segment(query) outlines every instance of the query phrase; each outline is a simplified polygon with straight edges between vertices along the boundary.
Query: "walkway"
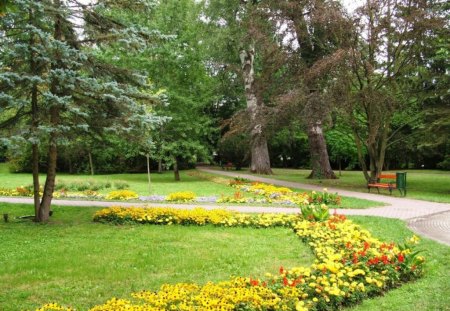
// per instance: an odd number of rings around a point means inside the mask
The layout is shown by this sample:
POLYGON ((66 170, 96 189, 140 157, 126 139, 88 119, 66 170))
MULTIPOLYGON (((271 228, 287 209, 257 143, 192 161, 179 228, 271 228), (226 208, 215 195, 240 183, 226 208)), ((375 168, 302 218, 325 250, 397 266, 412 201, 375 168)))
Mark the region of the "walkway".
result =
MULTIPOLYGON (((380 202, 389 205, 380 207, 364 209, 339 209, 339 214, 351 215, 375 216, 405 220, 410 228, 419 234, 423 235, 443 243, 450 245, 450 204, 425 201, 406 198, 401 198, 375 194, 376 193, 364 193, 332 188, 327 188, 330 193, 338 192, 342 196, 352 197, 380 202)), ((232 177, 239 177, 271 184, 293 188, 309 190, 322 191, 323 187, 294 182, 278 180, 271 178, 258 176, 236 172, 216 170, 203 167, 199 167, 196 169, 209 173, 217 174, 232 177)))
MULTIPOLYGON (((399 198, 368 193, 363 193, 337 189, 333 188, 328 188, 328 192, 337 192, 343 196, 353 197, 381 202, 389 205, 375 208, 361 209, 339 209, 339 214, 352 215, 375 216, 405 220, 410 228, 419 234, 423 235, 440 242, 450 245, 450 204, 430 202, 404 198, 399 198)), ((186 209, 192 209, 199 206, 206 209, 212 209, 223 208, 235 211, 251 213, 298 213, 298 209, 294 208, 272 207, 244 206, 240 205, 196 204, 151 203, 151 207, 170 207, 186 209)), ((294 182, 277 180, 269 178, 234 172, 215 170, 200 167, 199 170, 210 173, 234 177, 239 177, 286 187, 310 190, 322 191, 322 187, 294 182)), ((55 205, 72 206, 95 206, 99 207, 120 206, 149 206, 149 203, 139 203, 91 201, 65 200, 55 199, 53 201, 55 205)), ((33 204, 32 198, 24 198, 2 197, 0 202, 33 204)))

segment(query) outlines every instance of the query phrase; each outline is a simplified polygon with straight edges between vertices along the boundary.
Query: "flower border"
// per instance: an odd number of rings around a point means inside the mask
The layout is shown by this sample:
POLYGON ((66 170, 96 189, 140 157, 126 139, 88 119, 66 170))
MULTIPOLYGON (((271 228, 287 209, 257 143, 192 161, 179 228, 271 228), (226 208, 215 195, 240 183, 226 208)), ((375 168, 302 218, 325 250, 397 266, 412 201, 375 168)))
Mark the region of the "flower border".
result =
MULTIPOLYGON (((268 274, 262 279, 255 279, 248 277, 235 277, 228 281, 216 283, 210 282, 204 285, 180 283, 176 284, 165 284, 156 292, 144 291, 132 294, 135 300, 131 300, 112 298, 104 304, 93 307, 90 311, 129 310, 296 310, 300 311, 313 310, 336 310, 356 303, 366 298, 379 295, 405 282, 419 277, 423 272, 424 259, 414 249, 419 239, 414 236, 404 244, 384 243, 372 237, 370 233, 341 215, 334 215, 325 221, 317 222, 304 219, 299 215, 271 214, 244 214, 222 210, 207 210, 200 208, 192 210, 183 210, 171 208, 133 208, 114 207, 97 211, 93 221, 120 224, 129 223, 171 225, 203 225, 210 224, 218 226, 235 227, 239 226, 261 228, 282 226, 292 228, 296 235, 311 247, 316 257, 315 263, 308 267, 280 268, 279 273, 275 275, 268 274)), ((71 310, 55 304, 48 304, 37 310, 71 310)))

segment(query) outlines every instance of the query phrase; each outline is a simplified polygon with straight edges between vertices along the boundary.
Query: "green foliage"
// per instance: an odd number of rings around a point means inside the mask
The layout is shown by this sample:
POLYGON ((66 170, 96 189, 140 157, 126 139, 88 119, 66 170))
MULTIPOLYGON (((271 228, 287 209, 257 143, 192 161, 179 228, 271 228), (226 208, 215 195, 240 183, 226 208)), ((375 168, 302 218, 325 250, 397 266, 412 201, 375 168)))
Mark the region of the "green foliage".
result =
POLYGON ((93 191, 97 191, 110 188, 112 183, 106 181, 89 179, 87 180, 75 180, 57 179, 56 181, 55 190, 72 191, 83 191, 88 190, 93 191))
POLYGON ((340 128, 334 128, 326 132, 326 140, 329 152, 329 156, 331 160, 336 162, 347 161, 351 168, 358 160, 357 148, 356 147, 353 136, 349 129, 344 128, 340 128))
POLYGON ((114 183, 113 183, 115 188, 119 190, 128 189, 130 187, 128 183, 128 182, 121 180, 116 180, 118 181, 114 181, 114 183))
POLYGON ((223 166, 229 162, 230 162, 238 169, 242 168, 244 165, 248 164, 248 157, 249 159, 248 150, 248 146, 249 142, 247 136, 243 134, 239 135, 229 135, 222 138, 218 146, 218 155, 223 166))
POLYGON ((329 217, 329 209, 326 205, 310 204, 308 205, 301 205, 300 208, 302 216, 306 219, 312 221, 324 221, 328 219, 329 217))
POLYGON ((308 149, 308 138, 301 125, 297 122, 292 122, 288 127, 280 128, 274 133, 269 141, 271 159, 271 163, 276 167, 293 167, 297 168, 302 167, 308 167, 310 162, 310 155, 308 149))

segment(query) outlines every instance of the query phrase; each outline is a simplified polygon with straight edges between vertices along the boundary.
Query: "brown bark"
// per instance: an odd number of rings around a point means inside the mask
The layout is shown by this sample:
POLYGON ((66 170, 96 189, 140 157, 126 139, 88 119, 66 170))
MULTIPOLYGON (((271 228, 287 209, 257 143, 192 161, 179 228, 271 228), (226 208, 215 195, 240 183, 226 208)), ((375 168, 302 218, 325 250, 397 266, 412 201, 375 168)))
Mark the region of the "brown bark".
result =
MULTIPOLYGON (((39 174, 39 145, 36 137, 31 137, 33 138, 32 147, 32 165, 33 187, 34 208, 35 212, 35 221, 39 221, 40 196, 39 189, 40 191, 39 174)), ((39 126, 39 122, 38 91, 38 86, 35 81, 32 86, 31 93, 31 129, 32 135, 36 135, 39 126)), ((32 74, 37 75, 39 70, 38 65, 36 61, 36 54, 33 49, 33 47, 35 44, 35 40, 34 35, 30 35, 30 70, 32 74)), ((34 22, 34 13, 32 9, 29 9, 29 20, 32 25, 34 22)))
POLYGON ((151 193, 151 180, 150 163, 150 156, 148 153, 146 156, 147 172, 148 182, 148 186, 149 196, 151 193))
POLYGON ((90 172, 93 177, 94 174, 94 170, 93 161, 92 154, 89 150, 88 155, 90 170, 90 172))
POLYGON ((162 163, 162 159, 160 159, 162 158, 158 159, 158 172, 160 175, 163 171, 162 163))
POLYGON ((337 178, 330 165, 329 158, 321 123, 322 122, 318 121, 310 124, 309 123, 307 132, 308 134, 308 140, 310 148, 311 158, 312 171, 308 178, 323 179, 337 179, 337 178))
MULTIPOLYGON (((40 205, 39 214, 39 221, 44 222, 48 221, 49 217, 51 202, 53 197, 53 193, 55 185, 56 173, 57 155, 56 134, 52 132, 50 140, 50 144, 48 152, 48 166, 47 173, 42 200, 40 205)), ((54 109, 57 107, 52 107, 51 112, 51 116, 52 120, 55 118, 59 118, 59 109, 54 109)))
MULTIPOLYGON (((40 198, 40 193, 39 172, 39 147, 37 143, 33 143, 32 148, 32 164, 33 186, 33 193, 34 203, 35 217, 35 221, 39 221, 40 198)), ((34 115, 34 111, 33 114, 33 119, 35 118, 34 115)))
POLYGON ((357 150, 358 158, 361 168, 364 176, 367 182, 368 181, 372 178, 369 175, 368 169, 366 163, 363 152, 361 139, 359 137, 356 131, 357 130, 354 130, 354 134, 355 142, 357 150))
POLYGON ((263 174, 272 174, 272 171, 270 167, 270 160, 268 151, 267 140, 265 136, 261 133, 255 134, 257 135, 252 135, 251 148, 251 159, 252 159, 250 168, 252 173, 263 174))
POLYGON ((255 49, 253 45, 250 45, 249 49, 240 51, 240 56, 244 80, 245 92, 247 107, 250 117, 250 138, 251 160, 250 168, 252 173, 263 174, 272 174, 269 154, 267 140, 265 132, 265 121, 262 112, 263 108, 262 103, 258 101, 254 79, 254 65, 255 49))
POLYGON ((178 165, 178 160, 176 157, 174 160, 173 171, 174 169, 174 175, 175 181, 180 181, 180 175, 178 165))

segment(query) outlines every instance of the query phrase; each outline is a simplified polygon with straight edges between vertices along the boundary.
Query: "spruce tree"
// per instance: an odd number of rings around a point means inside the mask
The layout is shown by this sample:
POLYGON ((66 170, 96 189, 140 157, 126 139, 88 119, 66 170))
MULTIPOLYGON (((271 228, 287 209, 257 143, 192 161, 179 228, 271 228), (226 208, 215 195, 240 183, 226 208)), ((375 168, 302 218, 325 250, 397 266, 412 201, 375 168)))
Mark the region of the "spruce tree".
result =
MULTIPOLYGON (((32 146, 32 160, 35 214, 35 221, 44 222, 48 220, 55 182, 58 147, 72 134, 84 135, 90 131, 106 131, 125 132, 146 120, 144 102, 153 102, 157 99, 148 92, 139 91, 146 88, 147 77, 111 65, 102 61, 96 56, 102 47, 111 44, 121 44, 128 49, 139 49, 155 36, 155 32, 111 17, 108 13, 125 5, 122 1, 110 1, 87 5, 74 0, 17 0, 5 13, 0 22, 0 112, 0 129, 9 131, 2 131, 2 140, 10 145, 20 142, 26 142, 32 146), (48 145, 46 180, 41 199, 39 180, 39 146, 43 144, 48 145)), ((136 1, 134 5, 146 9, 147 2, 136 1)))

